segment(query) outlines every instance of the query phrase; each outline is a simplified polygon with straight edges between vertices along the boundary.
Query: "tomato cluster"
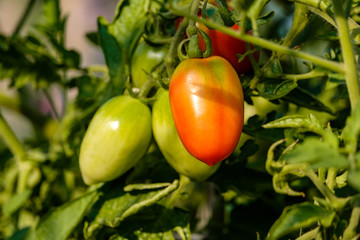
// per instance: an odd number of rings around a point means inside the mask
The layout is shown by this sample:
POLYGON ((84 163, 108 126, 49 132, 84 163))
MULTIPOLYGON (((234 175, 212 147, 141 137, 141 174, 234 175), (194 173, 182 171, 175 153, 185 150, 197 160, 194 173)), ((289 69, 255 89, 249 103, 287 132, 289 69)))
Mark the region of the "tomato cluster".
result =
MULTIPOLYGON (((245 43, 219 32, 202 27, 210 37, 214 48, 213 56, 206 58, 196 58, 184 60, 177 66, 170 79, 169 91, 160 88, 155 95, 156 100, 151 108, 139 100, 126 94, 112 98, 98 109, 90 123, 82 142, 79 159, 82 176, 86 184, 93 184, 113 180, 132 168, 147 152, 153 135, 159 149, 166 160, 178 173, 196 181, 203 181, 213 174, 224 160, 233 152, 238 143, 242 130, 244 115, 243 111, 244 105, 242 87, 238 74, 247 72, 252 67, 248 59, 238 64, 236 53, 246 53, 245 43)), ((131 62, 131 77, 133 86, 140 89, 144 86, 149 79, 149 74, 163 62, 167 51, 167 47, 161 46, 152 46, 141 40, 134 53, 131 62)))

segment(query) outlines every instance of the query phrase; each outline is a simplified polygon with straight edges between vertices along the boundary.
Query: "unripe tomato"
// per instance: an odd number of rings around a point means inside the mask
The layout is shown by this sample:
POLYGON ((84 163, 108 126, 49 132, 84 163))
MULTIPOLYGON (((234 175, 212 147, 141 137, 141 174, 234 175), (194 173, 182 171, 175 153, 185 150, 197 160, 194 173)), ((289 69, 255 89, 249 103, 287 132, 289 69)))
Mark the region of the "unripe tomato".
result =
POLYGON ((153 69, 163 61, 169 48, 165 45, 157 46, 152 46, 142 40, 137 47, 132 57, 131 64, 131 74, 134 87, 140 88, 149 78, 148 74, 152 72, 153 69))
POLYGON ((181 140, 188 152, 198 159, 211 166, 225 159, 232 153, 236 146, 240 137, 242 129, 244 116, 243 108, 244 108, 243 92, 239 77, 229 62, 222 57, 212 56, 212 57, 201 59, 189 59, 185 60, 178 65, 171 77, 169 91, 171 109, 176 128, 181 140))
POLYGON ((84 181, 88 185, 100 182, 104 182, 112 180, 120 176, 134 166, 145 153, 150 145, 152 133, 151 132, 151 114, 149 108, 138 100, 128 96, 119 96, 111 99, 98 109, 90 123, 81 144, 79 160, 81 173, 84 181))
MULTIPOLYGON (((238 74, 243 74, 252 71, 252 65, 249 56, 246 56, 240 63, 239 60, 238 54, 242 55, 246 53, 247 51, 245 42, 239 39, 235 38, 217 30, 212 30, 201 24, 198 24, 199 28, 200 28, 207 33, 211 40, 213 49, 212 56, 220 56, 224 58, 230 62, 238 74)), ((259 56, 259 52, 257 51, 252 54, 257 62, 259 56)), ((239 30, 239 26, 236 24, 230 27, 235 30, 239 30)), ((205 46, 203 41, 198 41, 201 48, 205 46)), ((250 45, 250 48, 253 49, 253 45, 250 45)), ((251 34, 250 30, 248 33, 251 34)))
POLYGON ((152 124, 154 137, 162 153, 167 161, 178 173, 186 176, 195 181, 204 181, 216 171, 220 165, 220 163, 212 167, 209 166, 192 156, 185 148, 180 139, 174 124, 174 121, 171 112, 169 100, 169 92, 161 88, 156 95, 156 101, 153 107, 152 114, 152 124))

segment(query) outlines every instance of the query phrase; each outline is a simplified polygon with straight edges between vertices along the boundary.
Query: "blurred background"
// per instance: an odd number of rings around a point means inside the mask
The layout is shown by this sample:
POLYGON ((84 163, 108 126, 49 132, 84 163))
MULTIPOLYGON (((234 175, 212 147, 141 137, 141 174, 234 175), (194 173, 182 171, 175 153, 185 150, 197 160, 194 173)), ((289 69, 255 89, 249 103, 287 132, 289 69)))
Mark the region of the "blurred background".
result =
MULTIPOLYGON (((111 21, 118 1, 114 0, 75 0, 61 0, 62 13, 68 16, 68 19, 66 31, 66 44, 67 48, 73 49, 79 52, 82 57, 82 65, 87 66, 93 64, 100 64, 105 63, 100 49, 92 44, 86 39, 85 34, 88 32, 93 32, 97 30, 97 16, 104 16, 109 21, 111 21)), ((26 0, 0 0, 0 32, 6 35, 10 35, 14 30, 28 3, 26 0)), ((41 1, 35 1, 38 3, 33 10, 29 18, 23 31, 24 32, 29 29, 29 26, 39 21, 38 17, 41 10, 39 5, 41 1)))

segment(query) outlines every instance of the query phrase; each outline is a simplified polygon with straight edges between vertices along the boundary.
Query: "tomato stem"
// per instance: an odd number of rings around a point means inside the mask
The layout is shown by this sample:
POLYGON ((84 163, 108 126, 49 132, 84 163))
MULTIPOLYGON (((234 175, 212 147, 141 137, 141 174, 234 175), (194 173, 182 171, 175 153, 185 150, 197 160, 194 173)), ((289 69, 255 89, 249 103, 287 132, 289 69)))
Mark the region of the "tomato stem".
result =
POLYGON ((334 9, 335 13, 335 17, 336 23, 338 27, 338 32, 340 40, 340 43, 344 60, 345 68, 345 76, 350 100, 351 108, 354 109, 359 99, 360 87, 358 77, 358 72, 357 67, 354 50, 347 22, 347 17, 345 13, 342 5, 342 1, 338 0, 333 0, 334 9))
POLYGON ((180 15, 186 16, 190 18, 195 19, 199 22, 213 29, 216 29, 228 35, 233 37, 263 48, 291 56, 304 59, 314 63, 318 65, 336 72, 343 73, 345 72, 344 68, 344 64, 322 58, 308 53, 295 50, 289 48, 265 39, 247 34, 240 31, 236 31, 229 28, 221 25, 198 17, 190 14, 186 12, 172 7, 172 10, 176 13, 180 15))
POLYGON ((192 186, 193 184, 191 183, 193 183, 191 179, 184 175, 180 174, 179 185, 179 186, 173 193, 166 203, 167 207, 172 208, 174 207, 174 204, 177 199, 184 199, 184 195, 187 198, 191 192, 192 191, 192 187, 191 189, 186 189, 186 186, 190 185, 192 186))
POLYGON ((173 40, 170 45, 168 53, 165 58, 165 64, 168 75, 169 76, 171 76, 173 71, 174 71, 176 54, 177 52, 177 46, 178 46, 180 42, 184 32, 188 24, 189 19, 187 18, 185 18, 181 23, 179 27, 174 36, 173 40))
POLYGON ((8 124, 0 112, 0 134, 4 139, 9 148, 15 157, 17 162, 21 162, 24 158, 26 154, 26 151, 22 144, 8 124))
POLYGON ((344 240, 349 240, 354 239, 354 238, 356 234, 356 230, 359 223, 360 217, 360 197, 357 197, 355 200, 352 211, 348 226, 347 227, 344 232, 343 239, 344 240))
MULTIPOLYGON (((197 15, 198 11, 199 11, 199 7, 201 0, 192 0, 191 6, 190 9, 190 14, 197 15)), ((191 27, 195 27, 196 21, 195 19, 191 19, 190 17, 188 25, 188 29, 191 29, 191 27)), ((190 35, 189 37, 191 37, 190 35)))
POLYGON ((334 195, 328 186, 323 184, 315 172, 311 169, 306 169, 304 173, 313 183, 315 186, 328 201, 329 199, 329 201, 336 211, 343 209, 346 204, 349 200, 349 198, 339 198, 334 195))

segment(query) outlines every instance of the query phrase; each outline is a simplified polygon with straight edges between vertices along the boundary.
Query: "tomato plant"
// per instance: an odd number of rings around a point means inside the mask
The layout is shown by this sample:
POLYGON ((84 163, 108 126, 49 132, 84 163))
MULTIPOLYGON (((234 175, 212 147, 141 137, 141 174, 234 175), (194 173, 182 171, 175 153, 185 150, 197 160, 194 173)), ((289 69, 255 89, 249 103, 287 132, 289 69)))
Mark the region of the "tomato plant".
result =
POLYGON ((85 134, 81 145, 79 159, 82 176, 86 184, 91 184, 113 180, 123 174, 136 164, 145 153, 150 144, 151 136, 151 113, 147 106, 129 96, 120 96, 111 99, 103 105, 95 114, 85 134), (136 135, 135 131, 141 131, 142 135, 136 135))
POLYGON ((185 147, 192 155, 209 165, 212 166, 228 157, 234 150, 240 137, 244 118, 243 107, 243 94, 240 81, 235 71, 229 63, 221 57, 213 56, 213 57, 201 59, 188 59, 180 63, 177 67, 172 76, 169 89, 170 101, 171 108, 176 128, 185 147))
POLYGON ((6 26, 0 30, 0 239, 19 240, 48 239, 56 240, 75 239, 172 239, 349 240, 359 239, 360 225, 360 105, 359 60, 360 24, 358 0, 310 0, 276 1, 206 0, 120 0, 110 13, 114 15, 110 22, 105 17, 93 15, 90 9, 95 6, 86 0, 86 22, 97 22, 95 31, 84 34, 95 51, 99 51, 100 59, 89 59, 68 36, 80 33, 78 11, 62 12, 67 2, 30 0, 21 8, 13 7, 18 1, 3 0, 1 4, 0 19, 6 26), (24 9, 22 17, 12 9, 24 9), (183 20, 173 26, 177 19, 183 20))

